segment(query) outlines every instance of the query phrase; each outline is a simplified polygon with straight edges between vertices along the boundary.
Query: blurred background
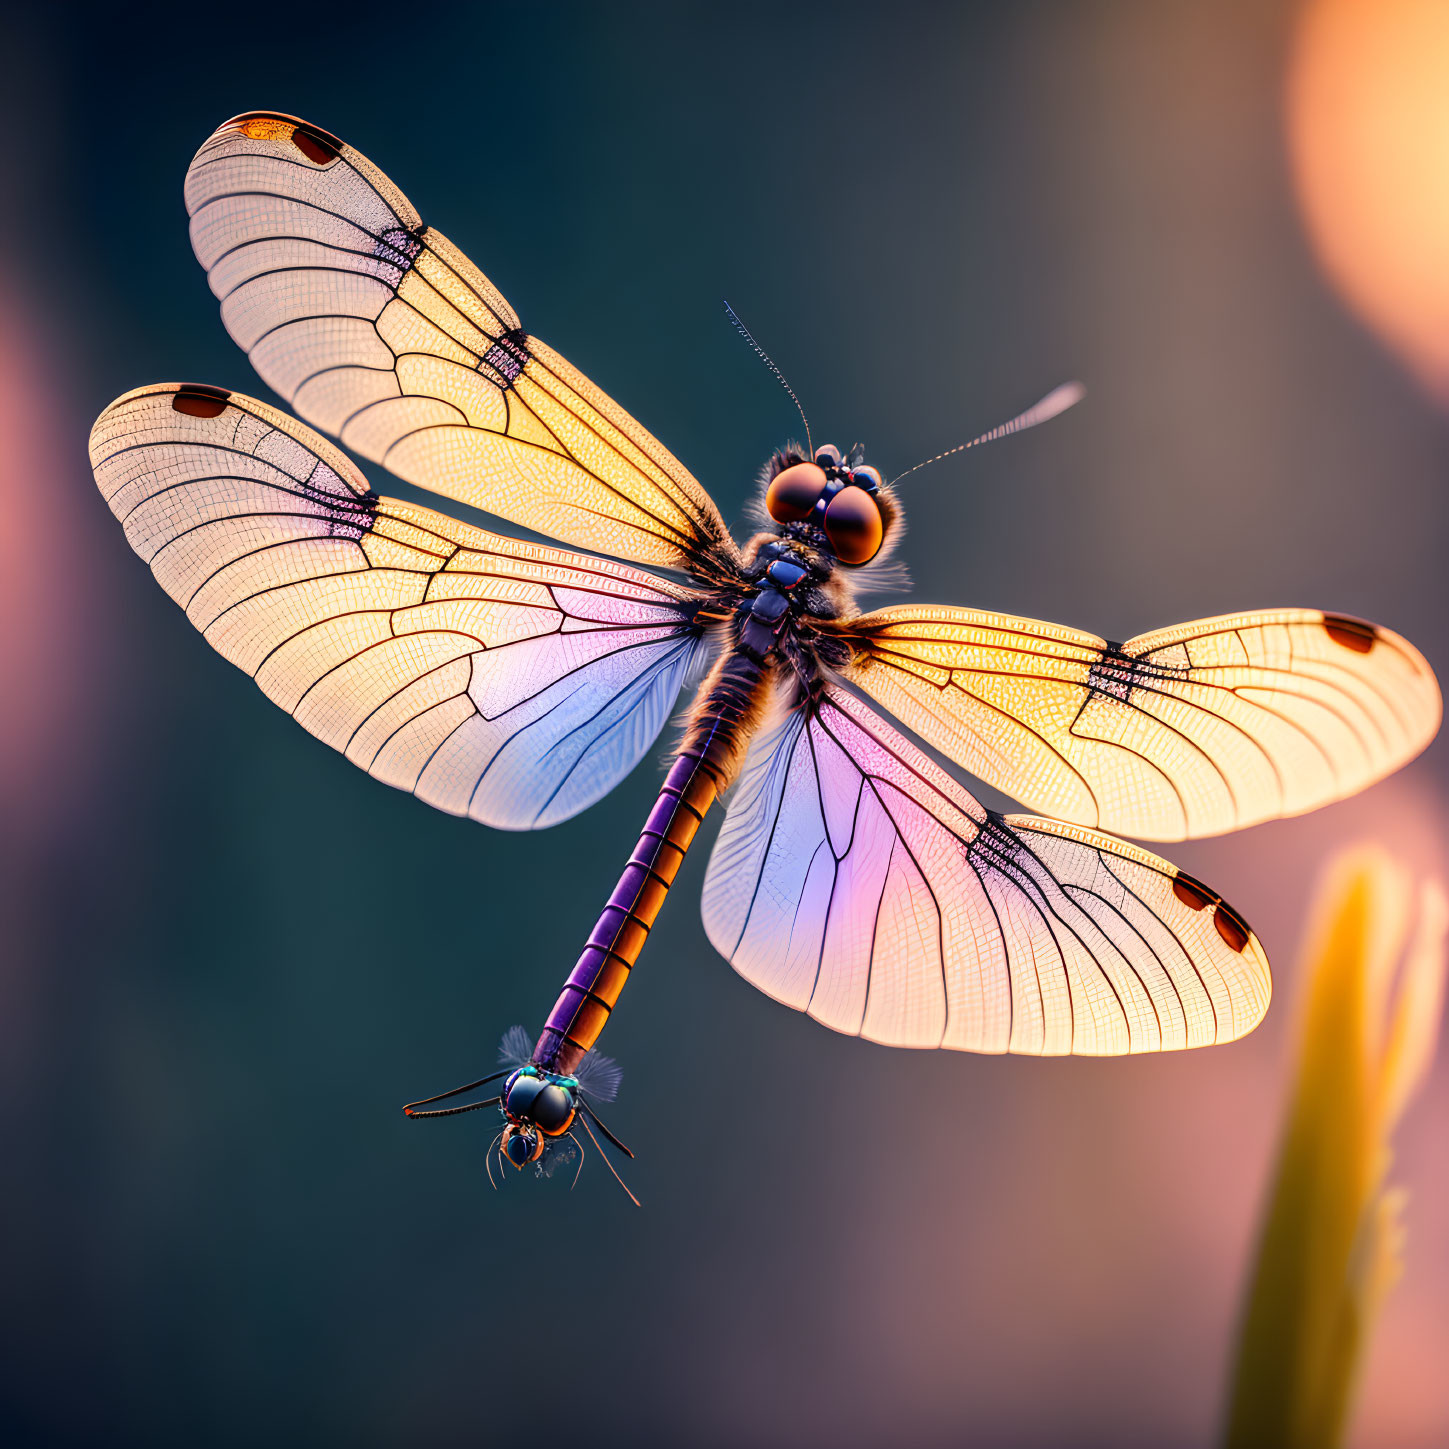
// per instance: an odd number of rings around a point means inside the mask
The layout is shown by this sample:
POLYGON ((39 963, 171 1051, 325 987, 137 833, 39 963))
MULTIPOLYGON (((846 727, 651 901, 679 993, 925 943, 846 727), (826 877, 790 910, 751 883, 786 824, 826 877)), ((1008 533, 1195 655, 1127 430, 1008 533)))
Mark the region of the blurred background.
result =
MULTIPOLYGON (((1253 0, 929 5, 7 7, 0 37, 0 645, 4 919, 0 950, 4 1303, 0 1435, 8 1445, 474 1445, 549 1434, 606 1445, 1209 1445, 1220 1432, 1224 1379, 1289 1069, 1302 912, 1319 861, 1344 842, 1375 839, 1420 872, 1442 871, 1449 748, 1332 810, 1164 853, 1223 892, 1255 926, 1276 965, 1276 1008, 1244 1043, 1165 1059, 1041 1061, 895 1052, 834 1035, 751 990, 709 948, 697 915, 706 843, 690 859, 604 1045, 626 1068, 611 1124, 635 1149, 636 1211, 594 1161, 579 1181, 486 1183, 481 1119, 417 1127, 397 1107, 490 1069, 504 1028, 541 1022, 658 784, 652 764, 573 823, 531 836, 496 835, 385 789, 310 738, 201 641, 132 554, 92 484, 84 446, 95 413, 132 385, 185 378, 269 396, 225 331, 187 239, 180 184, 192 152, 224 117, 257 107, 298 113, 355 143, 491 275, 525 321, 646 422, 738 520, 763 457, 797 427, 788 399, 721 318, 726 295, 788 374, 820 438, 864 442, 894 472, 996 423, 1071 376, 1087 381, 1088 402, 1043 430, 941 464, 911 481, 906 551, 919 599, 994 607, 1119 637, 1226 610, 1301 603, 1371 617, 1407 634, 1448 678, 1449 26, 1431 0, 1282 5, 1253 0)), ((1449 1440, 1449 1061, 1400 1131, 1395 1178, 1409 1188, 1407 1270, 1376 1337, 1351 1440, 1363 1449, 1409 1449, 1449 1440)))

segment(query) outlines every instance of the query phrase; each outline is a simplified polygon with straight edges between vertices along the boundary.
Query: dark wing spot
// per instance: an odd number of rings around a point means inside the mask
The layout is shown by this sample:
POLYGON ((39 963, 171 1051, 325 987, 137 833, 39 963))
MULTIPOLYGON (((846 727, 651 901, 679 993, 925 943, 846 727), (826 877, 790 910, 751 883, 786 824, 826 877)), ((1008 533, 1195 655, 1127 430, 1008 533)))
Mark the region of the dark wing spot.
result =
POLYGON ((1214 922, 1219 934, 1227 945, 1236 953, 1242 953, 1248 943, 1250 932, 1245 922, 1225 902, 1219 901, 1214 913, 1214 922))
POLYGON ((507 332, 489 348, 481 360, 480 367, 485 365, 501 380, 500 385, 507 388, 520 376, 531 356, 526 344, 527 336, 520 330, 514 329, 507 332))
POLYGON ((403 271, 412 266, 420 252, 423 244, 419 236, 404 228, 394 227, 384 231, 378 239, 374 249, 376 255, 403 271))
POLYGON ((329 517, 329 537, 349 539, 355 542, 372 531, 381 499, 376 493, 371 491, 360 497, 317 488, 308 482, 300 485, 303 492, 325 508, 329 517))
POLYGON ((205 385, 187 384, 172 395, 173 411, 198 418, 213 418, 219 416, 225 409, 231 394, 226 390, 205 385))
POLYGON ((340 152, 340 143, 333 138, 326 137, 326 133, 314 133, 312 129, 299 126, 293 133, 293 143, 302 154, 319 166, 324 166, 337 159, 340 152))
POLYGON ((1138 679, 1139 663, 1125 654, 1120 644, 1110 642, 1089 670, 1087 685, 1090 690, 1124 702, 1128 701, 1138 679))
POLYGON ((1249 928, 1239 915, 1218 896, 1199 881, 1185 872, 1179 872, 1173 882, 1173 890, 1178 899, 1195 912, 1213 907, 1213 920, 1220 937, 1234 952, 1241 953, 1245 948, 1250 936, 1249 928))
POLYGON ((988 811, 986 821, 981 824, 976 835, 968 845, 967 855, 978 867, 1006 875, 1011 879, 1016 879, 1017 862, 1024 848, 1020 839, 1005 823, 999 812, 988 811))
POLYGON ((1324 614, 1323 625, 1330 638, 1343 647, 1359 653, 1368 653, 1373 647, 1377 639, 1377 630, 1374 625, 1346 616, 1324 614))
POLYGON ((1189 677, 1189 671, 1182 666, 1167 664, 1127 654, 1119 643, 1110 642, 1090 667, 1086 684, 1093 696, 1104 696, 1126 703, 1130 702, 1135 691, 1142 687, 1156 688, 1178 682, 1189 677))
POLYGON ((1200 882, 1185 872, 1179 872, 1173 882, 1173 892, 1181 902, 1194 911, 1200 911, 1212 905, 1217 898, 1200 882))

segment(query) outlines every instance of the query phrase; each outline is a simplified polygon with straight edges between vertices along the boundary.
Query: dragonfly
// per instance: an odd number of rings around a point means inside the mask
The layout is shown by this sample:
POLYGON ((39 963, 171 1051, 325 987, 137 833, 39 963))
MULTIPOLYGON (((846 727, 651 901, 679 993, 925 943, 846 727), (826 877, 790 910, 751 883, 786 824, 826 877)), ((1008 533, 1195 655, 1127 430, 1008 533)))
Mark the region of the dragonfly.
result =
MULTIPOLYGON (((1441 693, 1426 660, 1398 633, 1345 614, 1290 607, 1210 618, 1115 642, 1071 628, 960 606, 859 604, 881 577, 903 528, 901 489, 854 447, 807 443, 783 444, 763 466, 755 535, 739 544, 704 487, 656 438, 523 324, 499 291, 365 156, 322 128, 277 112, 229 119, 200 147, 184 182, 192 241, 231 335, 295 416, 219 386, 166 383, 129 391, 103 411, 90 438, 95 479, 130 543, 208 642, 299 723, 374 777, 441 810, 511 831, 568 821, 612 790, 651 752, 687 686, 694 690, 661 787, 618 879, 538 1035, 510 1030, 494 1074, 404 1109, 420 1118, 498 1107, 498 1165, 549 1164, 601 1128, 595 1107, 618 1089, 618 1068, 595 1050, 703 819, 729 793, 703 886, 703 922, 712 945, 756 988, 834 1030, 894 1047, 997 1053, 1111 1055, 1202 1047, 1242 1038, 1267 1011, 1272 977, 1259 938, 1216 890, 1121 836, 1155 842, 1199 838, 1309 811, 1362 789, 1412 759, 1438 730, 1441 693), (373 490, 356 463, 321 433, 413 485, 555 541, 541 544, 486 531, 373 490), (983 807, 929 750, 1034 812, 1006 814, 983 807), (495 1081, 497 1096, 438 1108, 495 1081)), ((1076 399, 1068 388, 964 448, 1045 420, 1076 399)))

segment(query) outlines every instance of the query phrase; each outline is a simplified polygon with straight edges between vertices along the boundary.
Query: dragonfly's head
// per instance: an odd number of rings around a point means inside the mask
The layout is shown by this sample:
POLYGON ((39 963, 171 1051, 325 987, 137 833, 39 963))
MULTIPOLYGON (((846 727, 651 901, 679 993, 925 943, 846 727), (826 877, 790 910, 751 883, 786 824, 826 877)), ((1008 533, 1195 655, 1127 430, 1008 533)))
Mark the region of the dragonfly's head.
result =
POLYGON ((578 1081, 573 1077, 556 1075, 531 1064, 519 1068, 508 1077, 503 1090, 501 1105, 507 1121, 500 1144, 502 1155, 518 1169, 542 1157, 548 1139, 564 1136, 573 1124, 577 1108, 578 1081))
POLYGON ((771 518, 780 526, 802 525, 811 530, 839 563, 853 567, 868 564, 880 554, 898 520, 898 505, 877 469, 863 462, 863 450, 857 445, 845 456, 835 445, 825 444, 815 450, 813 459, 791 450, 776 453, 770 464, 764 504, 771 518))

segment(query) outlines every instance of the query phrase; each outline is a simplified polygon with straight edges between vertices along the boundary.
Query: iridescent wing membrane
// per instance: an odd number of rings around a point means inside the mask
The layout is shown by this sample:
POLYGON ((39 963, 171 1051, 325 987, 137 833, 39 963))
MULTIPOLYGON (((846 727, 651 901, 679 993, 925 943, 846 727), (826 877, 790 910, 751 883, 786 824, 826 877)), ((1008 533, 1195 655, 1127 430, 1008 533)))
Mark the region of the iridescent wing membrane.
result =
POLYGON ((1253 1029, 1267 1008, 1272 984, 1264 952, 1242 919, 1206 887, 1150 853, 1091 831, 1041 818, 991 814, 861 701, 830 685, 753 746, 708 871, 704 902, 705 925, 713 943, 752 984, 836 1030, 894 1046, 1000 1052, 1103 1055, 1191 1047, 1230 1041, 1253 1029))
POLYGON ((845 629, 858 652, 846 676, 949 758, 1023 803, 1069 821, 1151 840, 1201 837, 1311 810, 1355 792, 1408 762, 1433 738, 1442 712, 1438 684, 1423 657, 1400 635, 1360 620, 1309 610, 1287 609, 1220 617, 1146 634, 1121 645, 1058 626, 962 608, 905 606, 857 617, 845 629))
POLYGON ((491 535, 398 500, 377 496, 346 457, 311 430, 253 400, 212 389, 163 384, 126 394, 103 413, 92 434, 91 453, 98 484, 134 548, 211 644, 310 731, 376 777, 451 813, 510 829, 539 828, 570 817, 612 789, 650 747, 668 717, 699 640, 692 592, 627 566, 491 535))
POLYGON ((476 266, 421 218, 402 192, 362 155, 318 127, 275 113, 251 113, 227 122, 201 147, 188 172, 185 191, 194 248, 222 305, 223 320, 263 378, 307 420, 404 479, 576 546, 639 562, 713 577, 736 548, 713 502, 684 466, 622 409, 542 342, 522 331, 518 316, 476 266))

